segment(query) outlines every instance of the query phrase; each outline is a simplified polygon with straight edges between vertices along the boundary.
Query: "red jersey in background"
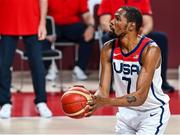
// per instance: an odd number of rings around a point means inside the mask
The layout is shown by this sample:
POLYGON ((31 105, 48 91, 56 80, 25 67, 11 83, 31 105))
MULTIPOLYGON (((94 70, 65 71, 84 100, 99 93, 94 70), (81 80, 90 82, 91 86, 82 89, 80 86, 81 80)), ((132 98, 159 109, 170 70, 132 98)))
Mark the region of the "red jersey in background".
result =
POLYGON ((99 5, 98 14, 100 16, 106 14, 110 14, 113 18, 115 13, 121 6, 133 6, 139 9, 142 13, 142 14, 146 14, 151 15, 152 13, 151 6, 149 0, 102 0, 102 2, 100 6, 99 5))
POLYGON ((86 12, 89 11, 88 6, 87 0, 48 0, 48 15, 53 16, 55 20, 56 24, 61 25, 67 25, 76 23, 81 21, 81 15, 86 12))
POLYGON ((40 13, 39 0, 0 0, 0 19, 1 17, 0 24, 0 34, 9 35, 28 35, 37 34, 40 17, 40 13))

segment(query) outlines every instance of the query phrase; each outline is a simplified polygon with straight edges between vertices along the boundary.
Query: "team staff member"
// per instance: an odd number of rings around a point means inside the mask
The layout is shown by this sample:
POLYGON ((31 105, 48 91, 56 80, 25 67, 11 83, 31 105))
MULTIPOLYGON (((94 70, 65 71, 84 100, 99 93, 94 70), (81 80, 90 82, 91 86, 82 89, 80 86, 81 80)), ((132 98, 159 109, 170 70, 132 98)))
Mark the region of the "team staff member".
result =
POLYGON ((44 40, 46 36, 46 24, 47 4, 47 0, 10 0, 12 1, 6 0, 0 0, 0 18, 2 18, 0 22, 0 33, 1 37, 0 48, 1 55, 0 60, 1 61, 0 66, 0 102, 1 108, 0 113, 0 117, 5 118, 11 118, 11 111, 12 107, 10 90, 11 86, 11 74, 10 67, 12 66, 13 60, 15 53, 19 36, 22 36, 25 44, 25 47, 29 61, 35 94, 36 97, 34 101, 40 114, 40 116, 45 117, 51 117, 52 113, 47 106, 46 101, 47 101, 46 97, 45 84, 45 71, 44 66, 42 61, 41 44, 41 40, 44 40))
POLYGON ((49 0, 48 13, 49 15, 54 17, 56 26, 57 41, 61 41, 63 40, 77 42, 80 46, 79 45, 78 61, 77 61, 75 66, 73 72, 79 80, 83 80, 87 79, 87 74, 86 76, 85 71, 87 68, 88 63, 92 48, 93 41, 92 43, 92 41, 94 33, 94 19, 92 15, 90 13, 88 8, 88 4, 87 0, 49 0))
POLYGON ((106 42, 101 52, 101 67, 102 67, 100 79, 99 87, 97 91, 93 97, 94 101, 87 103, 89 104, 85 109, 89 110, 84 116, 90 116, 98 107, 107 106, 116 106, 119 110, 116 115, 117 119, 116 127, 116 133, 119 135, 162 135, 164 132, 170 117, 169 104, 169 99, 168 95, 164 94, 161 88, 162 81, 160 73, 161 69, 161 56, 160 49, 155 42, 151 39, 144 36, 139 35, 140 29, 143 22, 141 13, 136 8, 132 7, 122 7, 114 14, 115 18, 111 22, 110 26, 111 32, 115 35, 115 39, 106 42), (109 95, 112 73, 115 85, 115 90, 116 98, 110 98, 109 95))
MULTIPOLYGON (((163 81, 162 86, 162 90, 163 88, 164 92, 173 92, 174 90, 174 88, 168 84, 167 79, 167 64, 168 58, 167 60, 168 52, 168 43, 167 38, 165 34, 161 32, 152 32, 153 28, 153 23, 152 12, 150 2, 149 0, 102 0, 102 2, 99 8, 98 13, 100 17, 100 23, 102 27, 104 32, 108 32, 110 28, 109 29, 109 25, 108 25, 111 19, 113 19, 113 16, 116 10, 122 6, 133 6, 137 8, 142 12, 143 16, 143 28, 141 29, 141 33, 152 39, 157 43, 161 50, 162 60, 162 66, 161 73, 163 81)), ((108 34, 106 34, 103 38, 104 42, 108 40, 108 34)))

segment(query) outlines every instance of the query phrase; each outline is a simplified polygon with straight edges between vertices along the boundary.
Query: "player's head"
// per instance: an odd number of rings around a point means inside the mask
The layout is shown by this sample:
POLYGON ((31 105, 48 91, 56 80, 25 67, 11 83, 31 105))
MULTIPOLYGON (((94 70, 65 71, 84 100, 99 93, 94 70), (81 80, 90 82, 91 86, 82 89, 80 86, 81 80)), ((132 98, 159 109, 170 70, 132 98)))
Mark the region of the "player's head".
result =
POLYGON ((137 9, 134 7, 124 6, 120 8, 116 11, 116 12, 114 16, 114 18, 111 22, 110 26, 112 33, 116 35, 117 37, 121 37, 125 35, 129 32, 134 31, 138 33, 143 23, 142 16, 141 12, 137 9))

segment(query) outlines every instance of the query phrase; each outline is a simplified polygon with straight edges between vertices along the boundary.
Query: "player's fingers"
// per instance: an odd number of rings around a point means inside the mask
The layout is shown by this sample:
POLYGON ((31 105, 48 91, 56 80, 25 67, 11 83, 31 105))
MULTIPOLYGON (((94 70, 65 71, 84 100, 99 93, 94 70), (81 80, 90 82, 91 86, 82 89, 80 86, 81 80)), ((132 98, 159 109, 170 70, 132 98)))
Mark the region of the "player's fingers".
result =
POLYGON ((86 105, 85 110, 88 112, 94 110, 94 106, 86 105))
POLYGON ((89 117, 94 113, 91 111, 84 114, 85 117, 89 117))
POLYGON ((95 108, 94 104, 93 106, 87 105, 85 108, 86 113, 83 115, 86 117, 88 117, 92 115, 95 109, 95 108))
POLYGON ((94 105, 94 101, 92 100, 88 100, 87 105, 93 106, 94 105))

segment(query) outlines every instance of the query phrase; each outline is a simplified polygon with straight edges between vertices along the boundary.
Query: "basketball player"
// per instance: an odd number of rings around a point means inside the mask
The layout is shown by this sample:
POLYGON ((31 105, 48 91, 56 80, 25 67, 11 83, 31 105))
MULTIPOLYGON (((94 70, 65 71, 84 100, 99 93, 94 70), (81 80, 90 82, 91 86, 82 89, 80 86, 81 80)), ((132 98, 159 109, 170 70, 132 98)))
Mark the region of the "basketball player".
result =
POLYGON ((110 37, 107 33, 109 30, 109 24, 114 15, 115 12, 122 6, 133 6, 137 8, 141 11, 143 18, 143 27, 141 30, 142 34, 143 34, 152 39, 155 41, 161 50, 162 66, 161 66, 162 86, 163 91, 167 93, 170 92, 174 92, 175 89, 168 83, 167 79, 167 75, 168 55, 168 39, 165 33, 161 32, 153 31, 153 14, 151 6, 150 0, 102 0, 98 10, 98 15, 100 16, 99 20, 104 34, 103 35, 102 39, 104 43, 110 39, 114 38, 112 37, 110 37))
POLYGON ((160 50, 156 43, 152 40, 144 36, 138 34, 142 25, 142 16, 139 10, 135 8, 131 7, 121 7, 115 14, 115 18, 112 20, 110 25, 111 31, 116 37, 116 38, 105 43, 101 53, 101 62, 102 68, 100 81, 99 88, 93 97, 94 99, 93 103, 89 103, 86 109, 89 109, 89 112, 84 115, 89 117, 98 107, 107 106, 117 106, 119 111, 117 113, 117 123, 115 128, 117 134, 140 135, 146 135, 163 134, 167 125, 170 116, 169 105, 169 99, 168 95, 164 94, 161 88, 162 80, 160 75, 161 73, 161 59, 160 50), (112 73, 113 70, 113 76, 115 88, 116 98, 109 98, 110 85, 112 73))

